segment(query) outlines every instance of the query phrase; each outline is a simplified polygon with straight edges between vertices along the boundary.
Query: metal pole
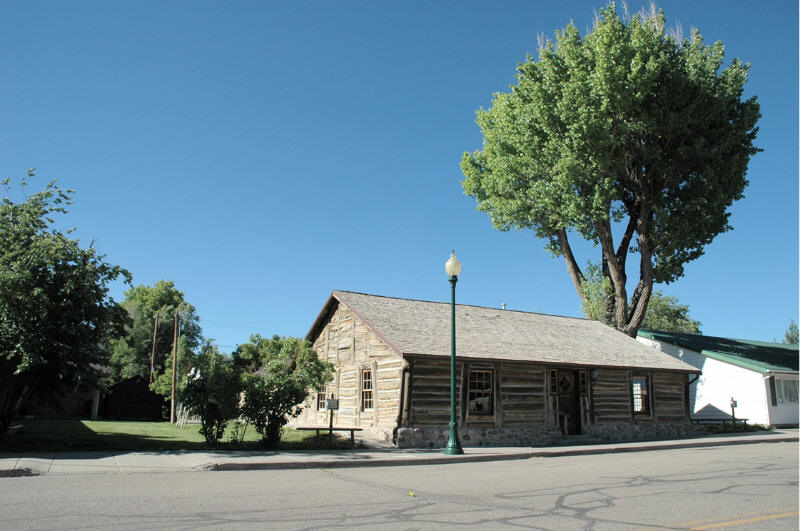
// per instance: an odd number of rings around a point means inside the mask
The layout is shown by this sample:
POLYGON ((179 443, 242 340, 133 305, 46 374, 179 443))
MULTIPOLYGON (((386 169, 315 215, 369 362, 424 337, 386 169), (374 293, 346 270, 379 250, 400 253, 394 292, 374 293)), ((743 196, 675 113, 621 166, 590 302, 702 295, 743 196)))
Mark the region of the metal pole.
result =
POLYGON ((178 311, 176 308, 174 318, 174 327, 173 350, 171 389, 170 423, 174 423, 175 403, 176 364, 177 354, 178 332, 178 311))
POLYGON ((154 326, 152 346, 151 356, 150 371, 150 383, 154 382, 154 361, 156 346, 158 323, 159 316, 156 312, 154 326))
POLYGON ((330 410, 329 415, 329 438, 328 436, 329 449, 332 448, 332 435, 333 415, 333 410, 330 410))
POLYGON ((445 455, 460 455, 464 453, 459 441, 458 432, 458 424, 456 418, 456 394, 455 390, 456 382, 456 319, 455 290, 458 277, 453 275, 449 278, 451 285, 451 363, 450 372, 451 386, 450 399, 451 405, 449 429, 449 437, 445 451, 445 455))

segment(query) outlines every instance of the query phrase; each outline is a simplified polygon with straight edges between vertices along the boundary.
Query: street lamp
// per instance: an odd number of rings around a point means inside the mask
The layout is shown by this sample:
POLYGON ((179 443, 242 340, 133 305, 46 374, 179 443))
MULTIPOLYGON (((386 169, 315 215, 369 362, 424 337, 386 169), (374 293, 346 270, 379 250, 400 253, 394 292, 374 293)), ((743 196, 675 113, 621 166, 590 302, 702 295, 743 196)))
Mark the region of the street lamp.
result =
POLYGON ((446 273, 448 274, 451 287, 451 362, 450 378, 451 382, 450 403, 450 409, 449 438, 445 450, 445 455, 459 455, 464 453, 459 441, 458 432, 458 424, 456 420, 455 398, 456 366, 456 341, 455 339, 456 327, 455 287, 461 270, 461 264, 456 257, 453 251, 445 265, 446 273))

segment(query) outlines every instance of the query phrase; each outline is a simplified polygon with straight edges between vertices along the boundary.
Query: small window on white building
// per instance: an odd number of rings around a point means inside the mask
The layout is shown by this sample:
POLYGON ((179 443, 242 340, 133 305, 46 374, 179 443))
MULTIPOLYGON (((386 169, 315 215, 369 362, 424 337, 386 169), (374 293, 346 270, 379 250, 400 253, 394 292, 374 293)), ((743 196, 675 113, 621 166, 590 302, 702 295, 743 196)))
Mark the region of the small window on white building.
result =
POLYGON ((778 400, 779 403, 794 403, 798 402, 798 381, 794 380, 778 380, 779 385, 778 400))

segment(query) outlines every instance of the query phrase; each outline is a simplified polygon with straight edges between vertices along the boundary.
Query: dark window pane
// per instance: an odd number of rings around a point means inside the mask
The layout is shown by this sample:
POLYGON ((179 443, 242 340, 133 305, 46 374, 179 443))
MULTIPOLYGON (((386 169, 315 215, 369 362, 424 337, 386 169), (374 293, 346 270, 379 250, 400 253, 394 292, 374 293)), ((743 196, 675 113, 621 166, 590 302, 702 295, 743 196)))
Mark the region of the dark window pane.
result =
POLYGON ((471 370, 469 374, 469 399, 468 410, 471 415, 489 415, 493 414, 492 390, 492 370, 471 370))

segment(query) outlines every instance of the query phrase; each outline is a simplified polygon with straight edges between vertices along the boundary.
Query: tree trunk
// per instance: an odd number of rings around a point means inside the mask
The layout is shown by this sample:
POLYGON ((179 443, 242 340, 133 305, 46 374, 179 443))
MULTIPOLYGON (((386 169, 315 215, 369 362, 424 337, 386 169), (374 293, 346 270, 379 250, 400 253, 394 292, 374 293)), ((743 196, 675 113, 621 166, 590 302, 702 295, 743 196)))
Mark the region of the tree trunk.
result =
MULTIPOLYGON (((652 262, 652 244, 649 237, 651 210, 649 203, 637 203, 638 211, 631 212, 631 217, 617 249, 615 249, 610 220, 596 222, 595 227, 602 251, 602 274, 611 280, 611 292, 606 295, 606 311, 608 324, 620 331, 635 338, 643 321, 652 291, 654 276, 652 262), (629 305, 627 294, 625 265, 631 241, 635 232, 637 236, 637 242, 640 254, 640 278, 629 305)), ((570 247, 566 230, 562 229, 557 232, 561 252, 565 258, 567 269, 572 279, 582 304, 587 304, 582 287, 585 278, 578 265, 570 247)))
POLYGON ((596 223, 598 237, 600 242, 604 260, 607 266, 614 290, 614 311, 613 320, 615 328, 621 331, 627 323, 627 305, 626 276, 624 268, 624 261, 618 260, 614 247, 610 224, 610 220, 604 220, 596 223))
POLYGON ((565 259, 568 271, 572 279, 582 304, 584 306, 586 302, 582 287, 583 283, 585 280, 584 276, 576 261, 571 249, 565 228, 558 231, 559 244, 561 252, 565 259))
POLYGON ((619 329, 630 336, 635 338, 643 321, 652 291, 654 279, 654 275, 652 263, 652 243, 649 235, 651 210, 648 204, 642 204, 637 225, 638 241, 640 256, 640 280, 635 291, 630 314, 625 327, 619 329))

